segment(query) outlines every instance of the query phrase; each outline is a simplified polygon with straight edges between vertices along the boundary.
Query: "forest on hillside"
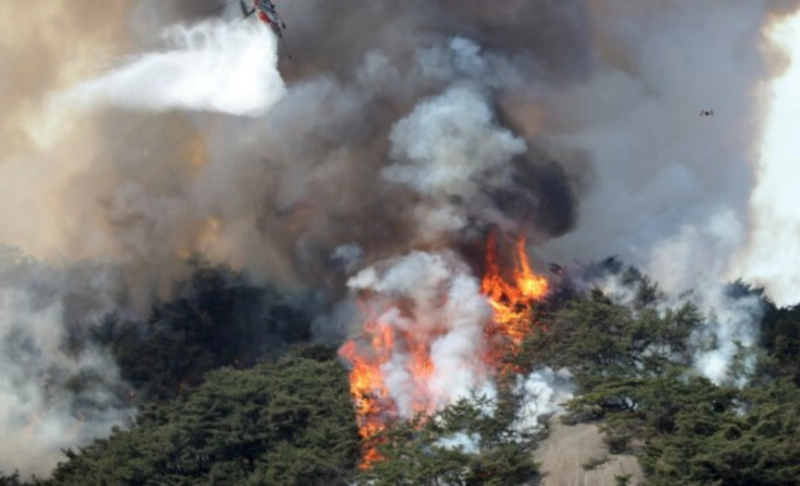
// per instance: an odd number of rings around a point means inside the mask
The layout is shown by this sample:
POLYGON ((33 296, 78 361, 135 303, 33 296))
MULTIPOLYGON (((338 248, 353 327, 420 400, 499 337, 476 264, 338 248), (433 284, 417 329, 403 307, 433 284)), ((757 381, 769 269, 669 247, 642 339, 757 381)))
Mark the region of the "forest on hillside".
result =
MULTIPOLYGON (((668 308, 656 285, 641 273, 612 259, 601 264, 619 277, 635 298, 623 304, 596 288, 584 292, 566 282, 552 292, 531 317, 532 331, 519 352, 508 356, 511 373, 499 380, 499 394, 490 405, 484 397, 461 401, 431 417, 393 425, 367 445, 360 440, 345 364, 336 354, 338 343, 310 344, 310 318, 269 288, 256 286, 231 269, 196 263, 191 277, 177 286, 174 299, 154 304, 147 322, 130 322, 110 314, 84 338, 110 348, 130 389, 120 391, 120 400, 130 400, 140 412, 128 427, 114 429, 109 436, 77 449, 64 451, 64 459, 48 479, 24 478, 10 470, 0 477, 0 485, 326 485, 487 485, 536 484, 541 476, 531 453, 547 432, 546 428, 526 430, 516 420, 523 399, 512 386, 514 375, 546 366, 571 370, 576 387, 575 399, 568 403, 562 419, 567 423, 598 422, 612 451, 637 454, 650 485, 797 485, 800 468, 800 307, 777 308, 758 290, 738 281, 727 288, 732 294, 756 296, 765 305, 757 351, 740 349, 731 379, 718 386, 694 371, 692 359, 707 320, 690 301, 668 308), (382 458, 367 468, 358 468, 365 446, 376 447, 382 458), (470 438, 454 446, 452 437, 470 438)), ((91 376, 70 386, 91 386, 91 376)))

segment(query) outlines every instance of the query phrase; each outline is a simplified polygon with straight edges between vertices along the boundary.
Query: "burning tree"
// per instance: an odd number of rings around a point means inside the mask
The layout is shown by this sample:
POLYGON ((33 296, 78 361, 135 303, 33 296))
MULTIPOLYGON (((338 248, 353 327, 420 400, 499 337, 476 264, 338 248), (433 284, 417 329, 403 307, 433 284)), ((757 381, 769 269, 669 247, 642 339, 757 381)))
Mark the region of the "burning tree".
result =
POLYGON ((351 288, 359 291, 359 301, 365 318, 360 335, 343 346, 339 352, 352 366, 350 377, 351 392, 354 397, 361 436, 366 442, 361 468, 368 468, 381 457, 375 448, 374 438, 395 421, 428 416, 478 390, 488 395, 496 394, 494 379, 509 369, 502 365, 504 355, 516 352, 523 339, 532 329, 532 312, 535 303, 548 293, 548 279, 534 273, 526 254, 524 237, 517 241, 511 278, 505 278, 498 262, 496 238, 490 237, 487 247, 485 276, 479 284, 469 269, 453 252, 433 253, 413 252, 404 257, 370 267, 354 277, 350 283, 351 288))

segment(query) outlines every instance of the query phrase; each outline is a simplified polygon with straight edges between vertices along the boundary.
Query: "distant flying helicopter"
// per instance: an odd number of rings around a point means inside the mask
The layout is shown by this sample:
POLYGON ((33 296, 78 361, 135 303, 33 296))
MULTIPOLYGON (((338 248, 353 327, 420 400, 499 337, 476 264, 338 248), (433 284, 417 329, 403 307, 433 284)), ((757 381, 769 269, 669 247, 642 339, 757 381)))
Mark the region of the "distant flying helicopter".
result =
POLYGON ((279 38, 283 39, 283 31, 287 26, 278 13, 274 3, 270 0, 254 0, 253 6, 250 8, 244 0, 240 0, 240 6, 245 19, 256 13, 260 21, 268 25, 279 38))

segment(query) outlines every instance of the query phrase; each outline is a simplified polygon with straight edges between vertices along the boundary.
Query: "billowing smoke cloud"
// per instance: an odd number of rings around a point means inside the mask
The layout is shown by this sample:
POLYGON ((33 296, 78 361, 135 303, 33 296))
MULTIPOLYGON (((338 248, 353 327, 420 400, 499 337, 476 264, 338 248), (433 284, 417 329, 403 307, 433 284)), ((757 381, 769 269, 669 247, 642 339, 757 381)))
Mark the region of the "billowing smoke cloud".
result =
POLYGON ((481 95, 468 87, 452 87, 438 97, 422 103, 407 117, 398 122, 390 136, 393 146, 392 154, 396 157, 406 159, 409 163, 389 166, 383 173, 384 177, 392 181, 407 184, 419 193, 442 197, 452 196, 469 197, 479 189, 475 176, 496 166, 504 172, 510 168, 508 162, 512 157, 525 152, 525 143, 505 130, 499 130, 492 125, 492 114, 488 105, 481 95))
POLYGON ((769 38, 791 57, 785 71, 768 88, 768 118, 764 128, 763 142, 758 154, 757 183, 750 200, 750 207, 753 226, 747 248, 740 255, 734 270, 754 283, 765 286, 771 298, 779 305, 794 305, 800 301, 800 256, 797 252, 796 242, 800 225, 800 214, 797 209, 797 195, 793 182, 799 176, 795 156, 799 144, 793 129, 793 115, 800 105, 795 88, 800 72, 798 68, 800 48, 800 17, 796 15, 775 25, 769 32, 769 38))
POLYGON ((0 378, 0 423, 4 436, 0 444, 3 468, 47 475, 51 467, 63 459, 62 448, 67 448, 107 434, 113 425, 125 425, 125 420, 134 410, 127 411, 116 392, 120 382, 113 359, 103 350, 91 349, 69 352, 65 350, 66 331, 62 327, 64 317, 62 304, 57 300, 45 306, 34 304, 30 295, 20 290, 13 289, 0 291, 0 339, 2 343, 2 374, 0 378))
MULTIPOLYGON (((760 115, 758 87, 770 76, 770 67, 762 52, 762 29, 768 12, 764 2, 735 2, 728 4, 680 1, 647 6, 631 1, 592 2, 595 12, 593 23, 598 41, 598 66, 584 81, 553 89, 545 101, 548 107, 543 129, 549 142, 560 150, 582 151, 590 159, 596 178, 581 203, 581 221, 577 230, 549 244, 550 251, 570 257, 620 254, 646 264, 654 247, 689 227, 703 228, 719 214, 733 212, 741 225, 746 224, 746 205, 753 181, 752 156, 758 145, 760 115), (714 110, 714 117, 700 117, 700 110, 714 110)), ((716 255, 726 265, 731 252, 716 255)), ((691 268, 679 262, 675 268, 691 268)), ((741 243, 742 232, 733 246, 741 243)))
MULTIPOLYGON (((293 61, 277 53, 278 45, 265 26, 234 20, 236 5, 224 11, 225 21, 201 19, 221 1, 41 0, 0 4, 0 64, 0 100, 4 108, 0 165, 0 241, 66 267, 88 268, 77 277, 83 287, 108 274, 107 288, 128 290, 113 302, 139 312, 185 271, 184 258, 195 251, 281 284, 319 288, 329 303, 341 300, 348 278, 378 262, 449 255, 445 264, 419 268, 419 278, 444 267, 447 272, 433 275, 451 297, 467 304, 477 295, 468 259, 451 250, 461 243, 481 242, 488 227, 528 234, 542 256, 558 260, 619 254, 641 264, 672 288, 698 288, 726 277, 732 254, 742 245, 748 230, 746 211, 761 112, 758 88, 773 69, 760 49, 764 24, 774 15, 772 1, 740 0, 728 3, 685 1, 644 5, 636 0, 506 1, 502 6, 478 0, 435 0, 426 2, 297 0, 280 4, 293 61), (43 14, 57 17, 59 29, 40 28, 43 14), (61 103, 65 94, 78 95, 79 104, 61 103), (715 117, 698 117, 701 109, 714 109, 715 117)), ((40 305, 31 285, 17 284, 3 302, 8 322, 47 322, 56 337, 71 329, 61 312, 71 299, 56 297, 40 305)), ((65 356, 34 336, 31 349, 52 350, 51 366, 72 373, 89 368, 113 382, 113 367, 88 349, 65 356)), ((442 366, 454 367, 470 343, 458 332, 442 348, 442 366)), ((46 464, 51 450, 73 440, 61 436, 28 451, 29 464, 46 464)), ((21 376, 43 397, 36 373, 0 370, 0 383, 21 376)), ((114 413, 85 421, 84 430, 99 431, 118 418, 114 413)), ((109 304, 92 302, 82 315, 102 313, 109 304)), ((419 295, 432 314, 456 318, 419 295)), ((387 273, 360 287, 384 285, 387 273)), ((323 327, 338 320, 335 315, 316 321, 323 327)), ((474 329, 464 316, 457 329, 474 329)), ((54 431, 71 423, 58 418, 54 431)))
MULTIPOLYGON (((530 70, 461 36, 427 36, 409 30, 399 43, 389 43, 389 31, 375 30, 382 42, 345 50, 344 57, 359 56, 327 72, 318 65, 338 60, 325 49, 308 48, 290 62, 283 58, 288 90, 274 68, 276 41, 263 25, 238 21, 189 24, 158 30, 157 18, 172 19, 180 9, 143 1, 133 11, 132 26, 146 52, 130 56, 107 73, 64 91, 96 109, 89 114, 58 103, 50 114, 66 122, 47 137, 36 123, 28 131, 42 149, 10 162, 7 180, 41 180, 48 190, 10 201, 10 208, 41 206, 28 221, 54 221, 46 239, 40 230, 10 234, 5 240, 35 254, 111 258, 125 264, 144 295, 174 278, 181 257, 195 250, 274 277, 298 278, 316 284, 335 248, 355 241, 374 259, 410 246, 407 235, 440 244, 457 232, 480 229, 489 223, 517 221, 516 215, 529 212, 528 228, 562 233, 574 223, 572 184, 567 174, 528 139, 532 133, 503 126, 504 107, 532 100, 536 91, 523 81, 530 70), (461 132, 445 139, 414 140, 419 130, 450 130, 447 103, 462 120, 461 132), (434 156, 437 160, 438 188, 419 186, 434 156), (528 184, 531 174, 549 176, 548 188, 528 184), (49 198, 61 207, 80 208, 73 216, 63 219, 49 198), (265 115, 248 119, 226 116, 232 112, 251 115, 270 109, 265 115), (68 159, 55 171, 47 165, 53 159, 68 159), (161 44, 153 42, 155 32, 163 35, 161 44), (428 113, 438 105, 445 114, 428 113), (565 216, 553 224, 553 213, 565 216)), ((449 16, 440 4, 414 9, 382 2, 379 9, 347 4, 336 9, 338 17, 387 25, 440 23, 449 16)), ((322 17, 303 2, 284 10, 298 44, 320 40, 344 42, 345 30, 338 24, 315 34, 304 24, 322 17)), ((462 14, 443 32, 465 30, 462 14)), ((514 119, 527 118, 516 109, 514 119)), ((194 6, 187 15, 199 14, 194 6)))
POLYGON ((525 142, 495 125, 489 105, 481 93, 468 86, 453 86, 437 97, 420 103, 410 115, 396 123, 390 135, 392 145, 391 154, 398 162, 385 168, 382 174, 386 180, 407 185, 427 200, 427 205, 414 211, 421 233, 433 235, 461 230, 468 225, 467 215, 448 201, 474 201, 481 190, 481 186, 491 184, 497 187, 510 184, 511 158, 526 152, 525 142))
POLYGON ((741 384, 744 377, 732 375, 731 367, 741 347, 748 350, 757 344, 759 325, 764 312, 759 296, 750 294, 740 295, 730 292, 724 280, 729 265, 736 263, 729 260, 738 250, 744 240, 742 223, 733 211, 716 213, 703 228, 687 224, 673 237, 663 240, 652 249, 649 270, 660 277, 659 286, 669 296, 667 305, 675 307, 680 306, 680 299, 688 297, 707 314, 707 328, 699 340, 695 365, 700 372, 717 384, 735 381, 741 384))

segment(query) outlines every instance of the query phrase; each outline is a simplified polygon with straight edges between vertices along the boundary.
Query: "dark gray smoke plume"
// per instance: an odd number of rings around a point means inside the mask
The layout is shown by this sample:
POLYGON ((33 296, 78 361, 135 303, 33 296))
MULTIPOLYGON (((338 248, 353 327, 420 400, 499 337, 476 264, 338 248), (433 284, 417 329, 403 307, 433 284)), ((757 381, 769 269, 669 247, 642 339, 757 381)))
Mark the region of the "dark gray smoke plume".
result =
MULTIPOLYGON (((764 27, 789 11, 786 6, 764 0, 643 2, 631 0, 511 0, 343 1, 303 0, 276 2, 288 26, 284 45, 256 21, 240 21, 237 4, 210 15, 223 2, 187 0, 48 1, 47 9, 60 19, 59 27, 33 39, 41 19, 28 8, 41 0, 0 5, 0 87, 5 123, 0 128, 4 152, 0 159, 0 241, 76 273, 68 279, 49 279, 46 299, 34 280, 10 281, 1 300, 5 347, 21 325, 29 335, 16 362, 43 355, 41 366, 70 373, 98 372, 98 384, 91 399, 106 414, 82 417, 82 432, 42 441, 18 458, 1 453, 0 468, 22 467, 39 473, 53 465, 51 452, 101 432, 126 414, 109 400, 119 382, 101 349, 61 354, 58 340, 113 308, 143 313, 153 297, 163 297, 186 271, 185 258, 195 252, 290 289, 319 289, 325 309, 341 301, 351 276, 377 262, 384 268, 412 251, 423 262, 463 245, 481 245, 488 230, 498 229, 510 237, 525 233, 539 256, 560 260, 621 254, 644 266, 671 291, 718 285, 748 231, 747 198, 753 183, 752 158, 762 114, 758 88, 775 70, 763 48, 764 27), (67 317, 67 289, 96 289, 80 306, 80 320, 67 317), (697 114, 710 107, 718 114, 709 120, 697 114)), ((1 426, 4 437, 17 437, 21 421, 53 415, 60 428, 75 407, 63 405, 86 392, 72 390, 48 402, 42 372, 24 367, 0 367, 0 383, 8 383, 8 416, 26 417, 1 426)), ((336 336, 353 324, 347 301, 315 322, 321 336, 336 336)), ((753 334, 738 316, 735 333, 720 320, 721 336, 753 334)), ((725 305, 717 293, 702 302, 725 305)), ((456 263, 460 279, 472 278, 456 263)), ((436 273, 431 281, 454 280, 436 273)))

